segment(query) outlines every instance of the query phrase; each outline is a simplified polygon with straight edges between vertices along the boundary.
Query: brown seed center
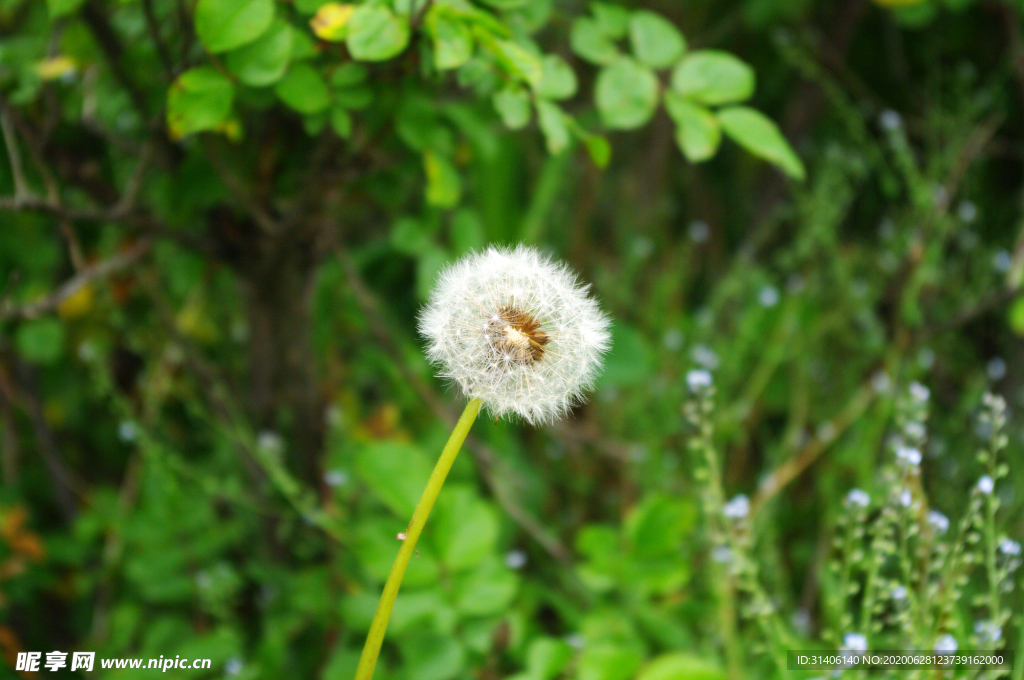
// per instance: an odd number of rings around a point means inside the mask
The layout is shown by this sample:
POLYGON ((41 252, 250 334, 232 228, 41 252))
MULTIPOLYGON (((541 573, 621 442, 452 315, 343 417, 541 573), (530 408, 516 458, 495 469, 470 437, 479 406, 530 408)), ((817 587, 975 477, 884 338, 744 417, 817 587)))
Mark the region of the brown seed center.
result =
POLYGON ((489 323, 488 332, 493 350, 500 355, 509 357, 512 362, 526 366, 538 361, 543 357, 549 337, 541 328, 541 324, 534 316, 511 305, 506 305, 498 310, 493 320, 489 323))

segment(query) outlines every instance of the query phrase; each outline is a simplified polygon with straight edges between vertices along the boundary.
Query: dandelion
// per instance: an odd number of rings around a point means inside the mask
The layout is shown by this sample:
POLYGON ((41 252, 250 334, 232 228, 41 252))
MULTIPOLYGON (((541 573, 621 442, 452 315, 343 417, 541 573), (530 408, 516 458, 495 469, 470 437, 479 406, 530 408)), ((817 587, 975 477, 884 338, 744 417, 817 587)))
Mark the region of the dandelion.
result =
POLYGON ((850 491, 847 495, 847 501, 852 505, 864 508, 870 504, 870 496, 863 490, 856 488, 850 491))
POLYGON ((989 475, 984 475, 978 480, 977 487, 978 491, 986 495, 991 494, 994 489, 994 483, 992 479, 989 475))
POLYGON ((419 330, 427 340, 427 356, 440 370, 439 375, 457 384, 468 398, 478 398, 495 417, 516 414, 532 424, 549 422, 567 414, 594 382, 610 344, 609 320, 570 270, 533 249, 521 246, 514 249, 492 248, 462 259, 441 272, 437 285, 419 319, 419 330))
MULTIPOLYGON (((438 369, 438 375, 457 385, 469 401, 440 456, 406 531, 400 534, 401 546, 376 609, 354 679, 371 680, 397 593, 419 537, 454 460, 481 408, 485 408, 497 418, 516 415, 532 424, 545 423, 567 414, 594 382, 610 344, 609 320, 567 266, 552 260, 533 249, 522 246, 513 249, 494 247, 469 255, 444 269, 419 319, 419 330, 426 340, 426 356, 438 369)), ((505 560, 510 569, 524 566, 526 554, 513 552, 505 560)))

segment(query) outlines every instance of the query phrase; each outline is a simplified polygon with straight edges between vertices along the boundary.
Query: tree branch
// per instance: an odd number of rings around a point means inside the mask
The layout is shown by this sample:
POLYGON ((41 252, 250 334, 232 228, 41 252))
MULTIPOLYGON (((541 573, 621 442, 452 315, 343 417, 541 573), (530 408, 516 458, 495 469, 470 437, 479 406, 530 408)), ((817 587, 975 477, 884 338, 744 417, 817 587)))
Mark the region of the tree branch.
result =
POLYGON ((94 280, 104 278, 125 269, 134 264, 149 252, 152 246, 152 239, 146 238, 128 250, 98 264, 84 269, 60 286, 56 291, 36 302, 18 307, 4 309, 0 307, 0 319, 20 318, 25 319, 35 318, 54 311, 66 300, 94 280))

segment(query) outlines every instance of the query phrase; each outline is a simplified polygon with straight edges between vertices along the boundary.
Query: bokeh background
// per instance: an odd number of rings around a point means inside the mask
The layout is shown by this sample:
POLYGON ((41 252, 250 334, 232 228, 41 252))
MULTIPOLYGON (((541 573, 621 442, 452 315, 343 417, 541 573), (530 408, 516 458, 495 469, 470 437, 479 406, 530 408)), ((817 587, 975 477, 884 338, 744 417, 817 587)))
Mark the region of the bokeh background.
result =
MULTIPOLYGON (((614 321, 613 351, 589 402, 552 427, 480 420, 454 468, 405 580, 376 677, 383 679, 671 680, 784 677, 784 649, 834 648, 847 632, 866 629, 856 592, 842 593, 828 566, 855 487, 883 506, 893 490, 893 440, 912 393, 929 413, 914 498, 958 524, 986 467, 974 454, 992 434, 977 417, 984 391, 1002 393, 1009 405, 1008 475, 997 481, 996 535, 1019 540, 1024 531, 1021 438, 1024 239, 1024 48, 1020 0, 661 0, 597 3, 545 0, 325 3, 309 0, 0 0, 0 468, 0 674, 11 674, 18 651, 96 651, 100 657, 209 657, 212 670, 168 672, 168 677, 349 678, 410 511, 462 405, 462 396, 433 377, 415 330, 417 314, 441 265, 488 243, 536 245, 577 269, 614 321), (720 102, 709 96, 707 117, 672 109, 674 66, 684 53, 663 24, 634 35, 637 11, 664 17, 685 39, 685 54, 718 49, 749 65, 757 86, 747 93, 746 70, 711 73, 709 89, 726 82, 725 104, 747 104, 777 124, 799 161, 770 125, 714 141, 720 102), (692 454, 688 372, 709 371, 712 436, 720 477, 692 454), (723 525, 749 556, 740 579, 719 550, 723 525), (726 526, 707 509, 742 494, 726 526), (600 86, 619 58, 635 68, 600 86), (748 576, 766 597, 750 597, 748 576)), ((975 623, 986 619, 987 576, 972 572, 956 595, 930 593, 942 613, 923 619, 915 643, 930 649, 926 634, 953 634, 966 649, 975 623)), ((1018 574, 1009 576, 1004 611, 1023 611, 1018 574)), ((1020 620, 1010 619, 997 646, 1018 646, 1020 620)), ((129 677, 100 669, 77 677, 129 677)))

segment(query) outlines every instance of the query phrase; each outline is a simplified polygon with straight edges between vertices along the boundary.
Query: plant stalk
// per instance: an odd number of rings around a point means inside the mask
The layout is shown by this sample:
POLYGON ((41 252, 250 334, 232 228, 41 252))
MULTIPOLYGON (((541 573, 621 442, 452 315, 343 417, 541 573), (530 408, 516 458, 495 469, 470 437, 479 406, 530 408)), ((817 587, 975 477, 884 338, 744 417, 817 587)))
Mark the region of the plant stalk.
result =
POLYGON ((355 680, 368 680, 372 678, 391 613, 406 569, 422 530, 451 467, 481 407, 481 401, 475 398, 470 400, 458 421, 428 481, 425 489, 415 509, 396 559, 386 582, 365 643, 355 675, 355 680))

